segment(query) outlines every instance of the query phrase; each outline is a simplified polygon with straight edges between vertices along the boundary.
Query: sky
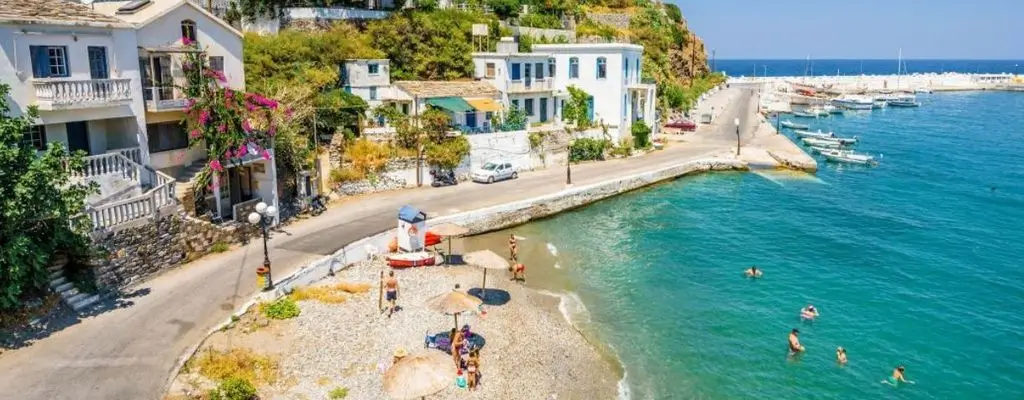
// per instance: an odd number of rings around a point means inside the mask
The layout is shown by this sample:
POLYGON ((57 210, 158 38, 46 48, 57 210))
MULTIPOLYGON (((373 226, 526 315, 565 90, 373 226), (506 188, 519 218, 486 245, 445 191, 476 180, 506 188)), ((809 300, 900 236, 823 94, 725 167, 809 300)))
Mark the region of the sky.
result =
POLYGON ((1024 59, 1024 0, 857 0, 835 1, 797 0, 666 0, 679 6, 692 31, 704 39, 709 55, 713 49, 718 59, 803 59, 809 56, 818 59, 895 59, 900 47, 905 58, 957 59, 1024 59))

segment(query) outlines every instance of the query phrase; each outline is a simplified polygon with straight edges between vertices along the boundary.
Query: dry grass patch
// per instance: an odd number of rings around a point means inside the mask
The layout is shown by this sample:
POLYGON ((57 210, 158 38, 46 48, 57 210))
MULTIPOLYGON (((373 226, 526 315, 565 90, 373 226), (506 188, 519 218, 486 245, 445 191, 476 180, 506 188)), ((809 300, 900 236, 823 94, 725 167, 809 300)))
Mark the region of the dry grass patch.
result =
POLYGON ((186 370, 195 372, 211 380, 218 381, 233 377, 244 379, 257 385, 272 384, 277 380, 279 369, 279 363, 275 358, 255 353, 251 349, 241 348, 235 348, 225 352, 217 351, 210 349, 204 352, 196 354, 186 365, 186 370))
POLYGON ((371 285, 364 283, 354 283, 344 282, 338 284, 297 288, 291 293, 290 297, 295 301, 313 300, 328 304, 336 304, 344 302, 347 298, 346 294, 356 294, 365 293, 370 290, 371 285))
POLYGON ((318 386, 325 386, 331 383, 330 377, 322 376, 318 378, 316 382, 318 386))

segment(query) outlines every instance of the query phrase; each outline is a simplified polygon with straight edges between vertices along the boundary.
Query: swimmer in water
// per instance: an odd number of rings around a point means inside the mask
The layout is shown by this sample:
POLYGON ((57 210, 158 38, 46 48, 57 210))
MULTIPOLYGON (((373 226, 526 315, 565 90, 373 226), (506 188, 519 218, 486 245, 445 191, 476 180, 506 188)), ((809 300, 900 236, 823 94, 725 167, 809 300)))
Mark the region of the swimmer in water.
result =
POLYGON ((897 386, 901 383, 912 384, 915 382, 906 380, 904 376, 905 367, 901 365, 892 371, 892 375, 882 382, 893 386, 897 386))
POLYGON ((810 304, 801 310, 801 319, 808 320, 813 320, 820 315, 818 311, 812 304, 810 304))
POLYGON ((840 365, 844 365, 847 363, 847 359, 846 350, 842 347, 837 347, 836 352, 837 361, 840 365))
POLYGON ((752 266, 752 267, 746 270, 745 273, 746 276, 752 278, 760 278, 762 275, 762 270, 759 270, 756 266, 752 266))
POLYGON ((788 340, 789 350, 791 355, 799 353, 805 351, 805 347, 800 344, 798 337, 799 333, 798 329, 794 328, 789 335, 788 340))

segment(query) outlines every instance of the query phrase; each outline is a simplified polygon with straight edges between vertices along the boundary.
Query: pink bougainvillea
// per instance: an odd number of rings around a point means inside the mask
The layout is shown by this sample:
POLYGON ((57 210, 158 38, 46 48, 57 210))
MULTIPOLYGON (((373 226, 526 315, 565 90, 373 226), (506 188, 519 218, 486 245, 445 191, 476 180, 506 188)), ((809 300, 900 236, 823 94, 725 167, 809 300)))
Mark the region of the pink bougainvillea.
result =
POLYGON ((214 159, 210 161, 210 168, 215 171, 223 171, 223 167, 218 159, 214 159))

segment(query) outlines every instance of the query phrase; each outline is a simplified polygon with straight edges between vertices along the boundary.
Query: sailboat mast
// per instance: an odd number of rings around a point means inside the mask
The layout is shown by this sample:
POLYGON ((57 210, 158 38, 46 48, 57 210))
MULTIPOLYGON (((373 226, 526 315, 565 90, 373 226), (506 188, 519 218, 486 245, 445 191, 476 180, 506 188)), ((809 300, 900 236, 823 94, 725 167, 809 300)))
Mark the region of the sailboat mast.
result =
POLYGON ((899 48, 898 53, 898 71, 897 78, 896 91, 899 91, 900 83, 900 79, 902 71, 902 52, 901 48, 899 48))

